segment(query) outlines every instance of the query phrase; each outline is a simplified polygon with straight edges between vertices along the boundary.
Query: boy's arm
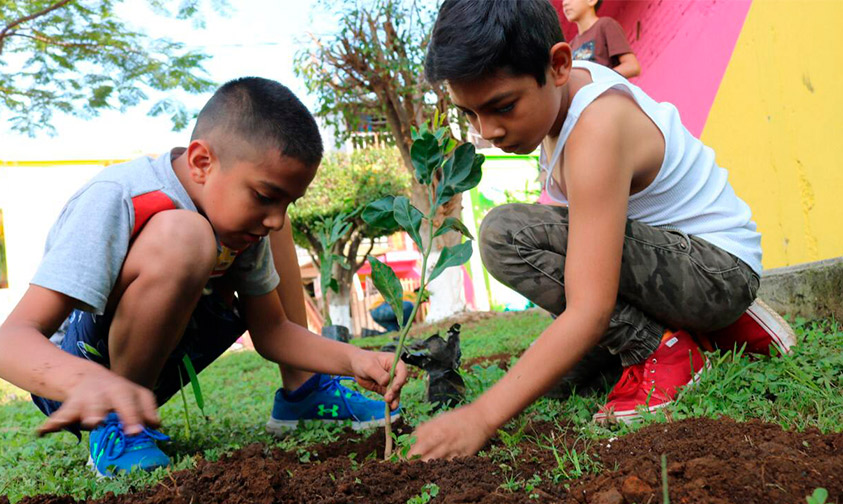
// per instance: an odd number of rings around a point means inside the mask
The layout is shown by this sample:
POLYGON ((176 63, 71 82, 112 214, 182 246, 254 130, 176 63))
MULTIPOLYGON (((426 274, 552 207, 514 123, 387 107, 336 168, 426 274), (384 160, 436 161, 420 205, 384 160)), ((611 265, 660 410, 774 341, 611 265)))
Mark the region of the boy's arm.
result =
POLYGON ((272 233, 270 243, 275 268, 281 280, 276 290, 279 296, 286 315, 293 322, 303 327, 307 327, 307 316, 300 270, 293 240, 291 223, 288 216, 285 216, 285 222, 283 228, 279 231, 272 233))
POLYGON ((605 38, 609 56, 612 57, 617 56, 619 59, 619 64, 612 69, 616 71, 628 79, 639 75, 641 68, 621 26, 615 19, 604 17, 600 20, 605 20, 603 26, 603 34, 605 38))
POLYGON ((154 395, 147 389, 119 376, 100 365, 71 355, 55 347, 49 339, 78 302, 63 294, 32 284, 0 328, 0 376, 16 385, 37 395, 65 403, 38 430, 42 434, 59 430, 63 427, 79 422, 85 427, 93 427, 103 419, 109 411, 116 411, 129 435, 140 432, 142 424, 157 426, 159 422, 154 395))
POLYGON ((287 319, 276 291, 259 296, 241 296, 245 318, 255 349, 265 358, 271 361, 314 372, 329 374, 355 376, 359 384, 382 395, 394 410, 398 405, 400 390, 406 380, 406 366, 399 361, 392 387, 388 390, 389 373, 393 360, 393 354, 381 352, 370 352, 348 344, 335 341, 317 335, 287 319))
POLYGON ((629 98, 607 95, 597 100, 586 109, 568 140, 564 161, 566 167, 565 180, 568 193, 570 222, 565 272, 566 309, 539 337, 505 376, 473 403, 443 415, 420 426, 414 434, 418 440, 409 454, 423 459, 448 458, 473 454, 506 422, 525 408, 561 378, 600 338, 606 329, 617 298, 628 198, 633 169, 629 157, 624 155, 624 142, 618 108, 626 107, 617 101, 629 98))
POLYGON ((616 71, 626 78, 628 79, 640 75, 641 67, 634 53, 630 52, 619 56, 619 64, 612 69, 616 71))

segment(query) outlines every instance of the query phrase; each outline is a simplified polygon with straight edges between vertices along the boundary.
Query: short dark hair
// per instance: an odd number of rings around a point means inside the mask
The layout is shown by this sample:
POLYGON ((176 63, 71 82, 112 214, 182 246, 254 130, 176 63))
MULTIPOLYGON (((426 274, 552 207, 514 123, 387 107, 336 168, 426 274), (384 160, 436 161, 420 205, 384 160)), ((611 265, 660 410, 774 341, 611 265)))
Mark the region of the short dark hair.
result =
POLYGON ((542 87, 546 80, 546 71, 549 65, 549 51, 554 44, 565 41, 557 13, 548 0, 445 0, 440 9, 432 33, 425 60, 425 75, 428 82, 453 81, 468 81, 488 76, 499 70, 505 70, 514 75, 532 75, 542 87))
POLYGON ((594 11, 597 12, 598 8, 599 9, 603 2, 603 0, 597 0, 597 1, 594 7, 594 11))
POLYGON ((213 130, 221 128, 228 134, 233 134, 252 145, 276 148, 284 156, 298 160, 307 166, 315 166, 320 163, 323 152, 323 144, 316 121, 299 99, 285 86, 275 81, 257 77, 243 77, 228 82, 219 88, 201 110, 190 140, 207 135, 213 130))

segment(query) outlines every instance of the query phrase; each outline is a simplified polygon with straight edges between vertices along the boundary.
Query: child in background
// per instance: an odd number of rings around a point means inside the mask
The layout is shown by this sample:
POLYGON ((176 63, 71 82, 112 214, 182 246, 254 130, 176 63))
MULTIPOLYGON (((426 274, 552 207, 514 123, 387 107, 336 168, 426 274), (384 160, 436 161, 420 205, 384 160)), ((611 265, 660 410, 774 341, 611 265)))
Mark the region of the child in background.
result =
POLYGON ((596 12, 604 0, 563 0, 563 11, 567 20, 577 25, 578 33, 573 39, 570 44, 574 59, 595 62, 612 69, 628 79, 640 75, 640 65, 627 40, 622 28, 614 19, 607 17, 598 17, 596 12))

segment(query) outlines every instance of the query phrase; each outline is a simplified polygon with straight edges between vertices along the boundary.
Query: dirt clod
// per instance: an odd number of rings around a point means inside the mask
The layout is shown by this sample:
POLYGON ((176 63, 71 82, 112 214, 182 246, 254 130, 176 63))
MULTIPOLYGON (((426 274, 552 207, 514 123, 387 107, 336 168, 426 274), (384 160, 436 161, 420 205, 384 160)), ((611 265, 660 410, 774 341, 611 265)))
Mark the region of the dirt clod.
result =
POLYGON ((621 493, 626 500, 632 502, 637 502, 645 500, 645 497, 649 495, 653 492, 653 488, 649 485, 634 475, 624 478, 621 489, 621 493))
POLYGON ((603 491, 595 495, 591 503, 594 504, 624 504, 624 497, 616 488, 611 488, 611 489, 603 491))

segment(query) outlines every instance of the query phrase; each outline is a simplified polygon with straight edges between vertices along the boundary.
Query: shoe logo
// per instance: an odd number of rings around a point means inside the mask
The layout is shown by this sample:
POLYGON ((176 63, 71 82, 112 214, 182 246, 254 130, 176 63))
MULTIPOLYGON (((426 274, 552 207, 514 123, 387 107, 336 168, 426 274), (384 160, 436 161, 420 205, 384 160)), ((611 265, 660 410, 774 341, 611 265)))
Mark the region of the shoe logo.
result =
POLYGON ((318 410, 317 414, 321 417, 323 417, 329 414, 334 418, 339 417, 339 405, 337 404, 332 405, 330 408, 326 408, 324 404, 318 404, 318 410))
POLYGON ((99 360, 103 358, 102 354, 95 348, 87 343, 78 340, 77 345, 78 348, 86 359, 97 362, 99 360))
POLYGON ((674 336, 665 343, 665 345, 669 348, 670 348, 678 342, 678 338, 674 336))

